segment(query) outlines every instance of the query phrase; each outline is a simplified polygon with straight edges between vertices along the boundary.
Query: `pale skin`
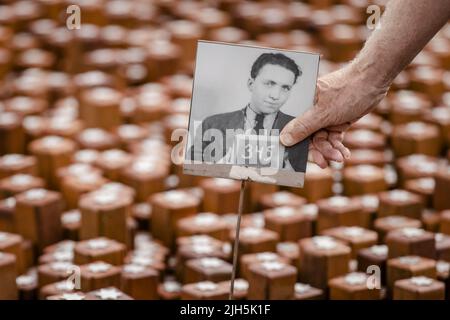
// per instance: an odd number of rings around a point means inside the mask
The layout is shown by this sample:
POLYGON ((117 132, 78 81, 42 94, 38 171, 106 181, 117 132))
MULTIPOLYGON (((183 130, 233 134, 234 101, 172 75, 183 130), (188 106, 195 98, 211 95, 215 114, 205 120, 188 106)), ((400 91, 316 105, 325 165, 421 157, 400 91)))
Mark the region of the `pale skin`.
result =
MULTIPOLYGON (((249 77, 247 84, 248 88, 251 93, 250 108, 258 113, 267 114, 278 112, 290 97, 291 90, 295 83, 295 76, 292 71, 279 65, 269 63, 262 67, 255 79, 249 77)), ((288 159, 288 153, 285 151, 284 158, 287 166, 290 166, 288 159)))
POLYGON ((374 31, 366 42, 364 47, 354 60, 343 68, 320 78, 317 84, 315 105, 303 114, 290 122, 283 130, 280 137, 282 144, 290 146, 311 136, 310 150, 309 155, 311 160, 323 168, 327 167, 330 161, 342 162, 350 157, 350 151, 342 143, 344 134, 350 125, 372 110, 385 96, 394 79, 413 59, 424 47, 433 36, 443 27, 450 17, 450 0, 391 0, 387 5, 385 12, 381 20, 381 28, 374 31))
POLYGON ((295 76, 293 72, 281 66, 273 64, 266 64, 261 69, 255 79, 250 78, 247 83, 251 96, 250 107, 256 112, 266 114, 278 112, 288 99, 290 95, 290 92, 295 80, 295 76))

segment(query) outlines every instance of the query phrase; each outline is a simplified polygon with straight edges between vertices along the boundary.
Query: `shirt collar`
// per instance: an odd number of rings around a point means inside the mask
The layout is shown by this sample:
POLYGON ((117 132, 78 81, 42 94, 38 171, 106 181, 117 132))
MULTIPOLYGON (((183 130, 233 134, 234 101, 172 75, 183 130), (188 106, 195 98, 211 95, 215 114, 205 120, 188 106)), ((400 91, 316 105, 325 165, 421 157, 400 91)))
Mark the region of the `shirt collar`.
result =
MULTIPOLYGON (((249 104, 248 103, 245 109, 245 113, 247 118, 248 119, 252 121, 255 120, 257 114, 252 108, 251 109, 249 104)), ((275 112, 273 113, 265 114, 265 118, 272 118, 274 119, 278 113, 279 112, 275 112)))

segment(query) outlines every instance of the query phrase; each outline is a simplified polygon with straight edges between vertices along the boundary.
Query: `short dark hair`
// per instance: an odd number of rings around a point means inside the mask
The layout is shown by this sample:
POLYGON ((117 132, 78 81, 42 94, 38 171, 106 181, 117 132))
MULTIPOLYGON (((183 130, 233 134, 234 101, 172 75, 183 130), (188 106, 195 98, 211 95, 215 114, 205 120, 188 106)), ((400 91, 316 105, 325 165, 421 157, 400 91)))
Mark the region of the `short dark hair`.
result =
POLYGON ((301 70, 295 62, 295 61, 281 53, 263 53, 256 59, 252 66, 251 71, 251 78, 255 79, 259 73, 262 67, 267 64, 279 65, 293 72, 295 77, 294 82, 295 84, 298 77, 301 76, 302 72, 301 70))

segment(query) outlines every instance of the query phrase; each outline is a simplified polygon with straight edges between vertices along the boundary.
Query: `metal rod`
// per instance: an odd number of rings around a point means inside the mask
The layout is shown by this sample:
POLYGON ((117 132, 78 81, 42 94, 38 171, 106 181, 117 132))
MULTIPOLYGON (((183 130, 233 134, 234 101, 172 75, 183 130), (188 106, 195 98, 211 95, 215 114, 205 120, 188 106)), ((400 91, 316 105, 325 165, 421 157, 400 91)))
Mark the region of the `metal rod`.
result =
POLYGON ((230 291, 229 300, 233 300, 234 290, 234 285, 236 274, 237 268, 237 264, 239 240, 240 227, 241 223, 241 218, 243 210, 244 200, 245 186, 246 180, 242 180, 241 183, 239 202, 238 214, 236 226, 236 232, 234 241, 233 258, 233 265, 231 277, 230 287, 230 291))

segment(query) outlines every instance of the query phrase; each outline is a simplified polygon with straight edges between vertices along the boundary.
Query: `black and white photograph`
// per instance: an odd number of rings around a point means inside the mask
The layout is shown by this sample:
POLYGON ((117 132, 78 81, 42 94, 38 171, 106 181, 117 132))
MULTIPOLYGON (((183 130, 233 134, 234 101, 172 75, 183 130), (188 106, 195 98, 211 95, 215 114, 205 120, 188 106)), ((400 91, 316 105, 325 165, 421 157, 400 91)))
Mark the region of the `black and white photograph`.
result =
POLYGON ((285 147, 280 143, 279 136, 286 124, 313 106, 319 61, 319 54, 206 41, 198 41, 189 124, 189 132, 185 156, 184 173, 188 174, 229 178, 241 180, 248 180, 302 188, 308 155, 308 138, 290 147, 285 147))

